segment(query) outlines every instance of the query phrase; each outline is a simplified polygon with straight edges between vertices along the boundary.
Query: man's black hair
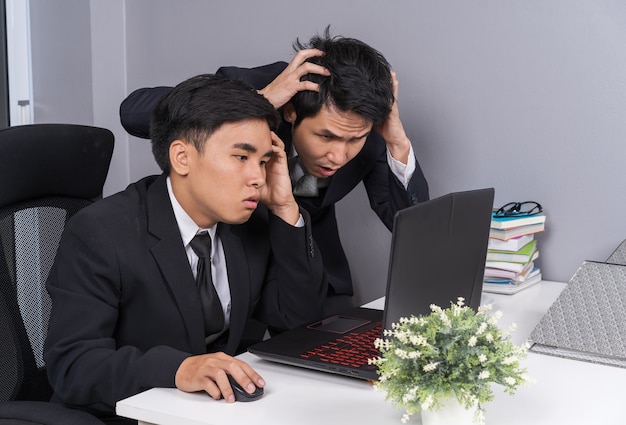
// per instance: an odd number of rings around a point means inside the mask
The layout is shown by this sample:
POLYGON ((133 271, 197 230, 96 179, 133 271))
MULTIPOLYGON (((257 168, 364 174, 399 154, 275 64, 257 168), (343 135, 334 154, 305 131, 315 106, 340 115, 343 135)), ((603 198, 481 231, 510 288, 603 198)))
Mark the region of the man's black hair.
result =
POLYGON ((298 92, 291 100, 297 116, 296 125, 304 118, 316 115, 322 106, 333 107, 344 112, 352 111, 376 125, 383 122, 389 114, 394 100, 392 79, 389 64, 380 52, 360 40, 338 36, 331 36, 330 27, 326 27, 323 35, 315 35, 306 45, 297 40, 294 44, 294 49, 298 51, 303 49, 316 48, 324 52, 323 56, 310 58, 309 61, 325 67, 329 70, 331 76, 323 76, 316 74, 308 74, 301 80, 310 80, 319 84, 320 88, 319 92, 307 91, 298 92))
POLYGON ((279 115, 270 102, 245 82, 229 79, 211 74, 203 74, 191 78, 179 84, 161 99, 152 114, 150 132, 153 154, 158 165, 168 175, 170 171, 169 146, 175 140, 184 140, 194 145, 198 152, 203 152, 206 140, 223 124, 253 119, 267 120, 271 130, 277 128, 280 121, 279 115))

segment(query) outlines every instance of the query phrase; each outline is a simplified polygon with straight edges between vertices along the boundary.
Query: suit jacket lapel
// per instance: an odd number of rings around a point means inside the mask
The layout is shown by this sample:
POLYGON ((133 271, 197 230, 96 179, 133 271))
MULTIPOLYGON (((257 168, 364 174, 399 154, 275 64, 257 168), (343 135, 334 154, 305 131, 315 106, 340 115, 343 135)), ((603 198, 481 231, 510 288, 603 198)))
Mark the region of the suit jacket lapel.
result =
POLYGON ((371 170, 382 153, 386 151, 386 145, 384 139, 373 129, 359 154, 339 170, 332 179, 326 191, 322 205, 327 205, 337 202, 352 190, 371 170))
POLYGON ((162 175, 152 184, 147 193, 148 231, 158 239, 150 249, 162 274, 174 297, 188 333, 189 342, 194 353, 204 353, 206 349, 204 342, 204 327, 201 307, 195 283, 183 245, 167 191, 165 175, 162 175))
POLYGON ((340 169, 337 172, 332 178, 324 194, 322 205, 326 206, 335 203, 341 199, 355 187, 362 179, 363 175, 363 171, 367 164, 361 156, 357 156, 340 169))
POLYGON ((240 238, 234 231, 232 226, 221 223, 218 226, 219 236, 223 246, 225 257, 231 297, 231 304, 229 336, 228 348, 233 352, 238 347, 234 340, 238 343, 241 339, 248 316, 248 312, 250 295, 250 279, 248 263, 243 244, 240 238))

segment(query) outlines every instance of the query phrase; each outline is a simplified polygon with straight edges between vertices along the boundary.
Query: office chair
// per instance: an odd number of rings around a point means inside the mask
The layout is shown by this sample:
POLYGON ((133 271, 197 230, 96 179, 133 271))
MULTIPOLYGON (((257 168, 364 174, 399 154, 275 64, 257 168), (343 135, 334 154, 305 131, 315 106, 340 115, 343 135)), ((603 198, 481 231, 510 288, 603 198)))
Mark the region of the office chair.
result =
POLYGON ((43 345, 46 336, 51 304, 45 285, 66 221, 80 209, 101 198, 113 151, 114 137, 110 130, 87 126, 63 124, 35 124, 8 128, 0 131, 0 424, 89 425, 103 423, 89 414, 49 402, 52 390, 48 382, 43 357, 43 345))

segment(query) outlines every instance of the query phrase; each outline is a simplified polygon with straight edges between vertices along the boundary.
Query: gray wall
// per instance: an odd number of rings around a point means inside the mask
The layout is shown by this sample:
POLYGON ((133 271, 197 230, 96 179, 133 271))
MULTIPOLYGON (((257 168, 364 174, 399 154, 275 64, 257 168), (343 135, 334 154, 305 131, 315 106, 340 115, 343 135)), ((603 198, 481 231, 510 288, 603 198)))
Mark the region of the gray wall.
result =
MULTIPOLYGON (((619 0, 399 0, 386 2, 367 0, 301 2, 282 0, 253 1, 161 0, 31 0, 37 35, 46 48, 33 46, 35 83, 43 73, 52 87, 38 82, 34 88, 38 119, 88 122, 92 113, 94 124, 111 128, 117 135, 115 158, 106 189, 109 194, 123 188, 128 182, 157 171, 146 142, 126 135, 118 124, 117 109, 124 96, 139 87, 174 84, 197 73, 214 71, 221 65, 253 66, 292 58, 291 44, 297 36, 305 40, 331 23, 335 33, 360 38, 382 51, 398 73, 400 84, 399 102, 403 121, 430 184, 432 197, 454 191, 491 186, 496 188, 496 205, 515 200, 536 200, 543 204, 548 217, 545 234, 538 235, 544 279, 567 281, 584 259, 604 260, 626 236, 623 160, 626 152, 626 3, 619 0), (91 96, 93 105, 84 103, 91 96)), ((389 235, 370 210, 361 187, 339 205, 342 234, 357 285, 359 302, 382 296, 386 275, 389 235)))
POLYGON ((36 122, 69 122, 88 125, 93 122, 93 115, 91 43, 91 33, 89 15, 89 3, 80 0, 68 1, 57 1, 33 0, 31 4, 30 23, 32 29, 31 39, 33 103, 33 112, 36 122))

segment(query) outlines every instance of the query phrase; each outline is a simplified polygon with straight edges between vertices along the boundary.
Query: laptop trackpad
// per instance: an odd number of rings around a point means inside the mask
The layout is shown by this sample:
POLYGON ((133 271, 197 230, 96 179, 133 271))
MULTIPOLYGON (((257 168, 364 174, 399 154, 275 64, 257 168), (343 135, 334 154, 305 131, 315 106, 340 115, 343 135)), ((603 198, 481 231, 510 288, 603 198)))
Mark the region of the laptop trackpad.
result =
POLYGON ((310 329, 342 334, 353 330, 371 322, 370 320, 339 315, 336 315, 307 326, 310 329))

